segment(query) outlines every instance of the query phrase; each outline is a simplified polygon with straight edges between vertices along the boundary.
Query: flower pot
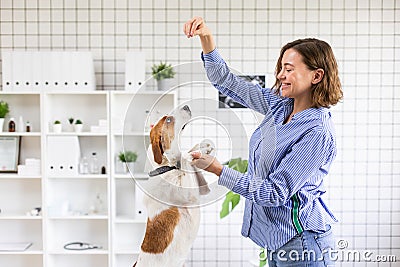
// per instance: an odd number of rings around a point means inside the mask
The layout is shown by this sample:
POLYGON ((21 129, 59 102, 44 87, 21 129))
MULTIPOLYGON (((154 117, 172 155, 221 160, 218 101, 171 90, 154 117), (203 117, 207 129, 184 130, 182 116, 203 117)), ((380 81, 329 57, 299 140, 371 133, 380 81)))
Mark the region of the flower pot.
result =
POLYGON ((83 126, 83 124, 74 124, 74 128, 75 132, 82 132, 83 126))
POLYGON ((157 83, 158 90, 161 91, 169 90, 170 89, 172 85, 172 80, 174 79, 160 79, 162 80, 158 80, 157 83))
POLYGON ((134 162, 124 162, 123 164, 124 168, 124 172, 127 173, 134 173, 134 162))
POLYGON ((3 132, 4 118, 0 118, 0 132, 3 132))
POLYGON ((115 162, 115 173, 125 173, 125 163, 119 160, 117 155, 115 162))
POLYGON ((62 131, 62 124, 53 124, 53 127, 52 128, 54 133, 61 133, 62 131))

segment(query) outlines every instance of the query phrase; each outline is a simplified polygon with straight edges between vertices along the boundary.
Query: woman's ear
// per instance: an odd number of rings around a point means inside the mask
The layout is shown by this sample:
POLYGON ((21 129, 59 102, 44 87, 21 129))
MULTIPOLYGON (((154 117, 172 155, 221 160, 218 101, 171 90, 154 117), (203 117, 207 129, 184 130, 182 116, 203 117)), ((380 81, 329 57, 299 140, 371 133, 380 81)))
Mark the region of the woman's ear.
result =
POLYGON ((150 133, 150 139, 152 147, 153 154, 154 156, 154 160, 157 164, 161 164, 164 151, 163 151, 161 139, 161 132, 164 121, 166 117, 165 115, 151 130, 150 133))
POLYGON ((312 84, 316 84, 320 82, 322 79, 324 75, 324 70, 320 68, 318 69, 316 69, 313 75, 313 77, 312 84))

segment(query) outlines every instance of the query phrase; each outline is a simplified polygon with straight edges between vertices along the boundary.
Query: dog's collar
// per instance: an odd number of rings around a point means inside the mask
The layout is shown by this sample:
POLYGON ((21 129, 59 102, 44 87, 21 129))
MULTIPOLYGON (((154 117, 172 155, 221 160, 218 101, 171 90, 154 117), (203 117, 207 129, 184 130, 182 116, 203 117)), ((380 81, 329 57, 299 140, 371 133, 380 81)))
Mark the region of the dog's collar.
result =
POLYGON ((178 167, 174 166, 162 166, 158 168, 156 168, 156 169, 149 172, 148 175, 151 177, 157 176, 170 171, 175 169, 179 169, 178 167))

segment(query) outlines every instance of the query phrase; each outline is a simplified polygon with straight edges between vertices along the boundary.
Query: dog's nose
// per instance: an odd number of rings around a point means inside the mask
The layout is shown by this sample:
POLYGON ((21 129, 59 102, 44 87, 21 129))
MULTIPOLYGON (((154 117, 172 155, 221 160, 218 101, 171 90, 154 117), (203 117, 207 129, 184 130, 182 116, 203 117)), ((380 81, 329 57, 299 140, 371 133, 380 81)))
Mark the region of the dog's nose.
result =
POLYGON ((188 105, 185 105, 181 108, 184 110, 188 112, 190 112, 190 109, 188 105))

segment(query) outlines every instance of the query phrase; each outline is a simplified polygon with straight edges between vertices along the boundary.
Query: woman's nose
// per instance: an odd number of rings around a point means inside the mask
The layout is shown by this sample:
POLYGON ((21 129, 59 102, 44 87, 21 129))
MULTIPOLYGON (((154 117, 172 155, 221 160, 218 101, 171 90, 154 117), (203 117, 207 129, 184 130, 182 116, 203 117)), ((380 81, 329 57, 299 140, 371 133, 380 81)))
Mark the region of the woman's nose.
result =
POLYGON ((278 73, 277 72, 277 76, 276 77, 281 80, 282 79, 284 79, 284 74, 282 70, 278 73))

